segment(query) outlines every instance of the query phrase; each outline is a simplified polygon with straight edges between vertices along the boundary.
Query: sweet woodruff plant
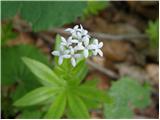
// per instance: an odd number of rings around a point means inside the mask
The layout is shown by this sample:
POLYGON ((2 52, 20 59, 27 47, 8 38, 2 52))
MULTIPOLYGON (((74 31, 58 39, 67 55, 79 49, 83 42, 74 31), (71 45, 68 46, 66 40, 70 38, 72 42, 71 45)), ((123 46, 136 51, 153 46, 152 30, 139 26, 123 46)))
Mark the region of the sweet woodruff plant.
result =
POLYGON ((112 101, 105 91, 99 90, 96 86, 95 80, 85 81, 85 78, 87 74, 88 70, 85 60, 90 56, 97 55, 104 56, 101 50, 103 43, 98 41, 97 39, 93 38, 89 35, 87 30, 83 29, 82 25, 76 25, 73 29, 71 28, 66 29, 65 31, 72 33, 67 39, 57 34, 55 45, 55 50, 51 52, 54 57, 54 67, 52 69, 45 65, 37 61, 30 58, 24 57, 22 59, 26 65, 31 71, 31 72, 37 76, 39 81, 43 85, 28 93, 14 103, 14 105, 18 107, 22 107, 36 105, 43 105, 41 106, 48 109, 42 112, 45 112, 44 118, 90 118, 90 113, 89 115, 90 110, 102 108, 103 103, 108 103, 112 101))

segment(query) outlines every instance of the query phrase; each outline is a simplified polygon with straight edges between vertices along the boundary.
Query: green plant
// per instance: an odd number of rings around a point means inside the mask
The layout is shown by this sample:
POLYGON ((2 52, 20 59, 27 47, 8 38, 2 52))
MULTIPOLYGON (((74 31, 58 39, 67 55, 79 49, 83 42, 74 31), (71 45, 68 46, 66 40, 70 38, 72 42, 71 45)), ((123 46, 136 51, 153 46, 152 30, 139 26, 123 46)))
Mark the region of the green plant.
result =
POLYGON ((104 9, 108 6, 109 1, 87 1, 87 6, 84 10, 84 14, 86 17, 90 15, 97 15, 99 11, 100 11, 104 9))
POLYGON ((113 104, 108 104, 106 103, 104 107, 104 112, 105 118, 115 119, 118 118, 132 118, 134 113, 133 112, 132 110, 135 108, 140 108, 142 109, 148 106, 151 102, 150 95, 151 89, 149 85, 145 84, 142 86, 135 80, 131 78, 127 77, 125 77, 118 80, 118 81, 113 83, 112 86, 108 92, 111 97, 112 95, 113 100, 113 104))
POLYGON ((3 118, 9 118, 13 117, 19 113, 19 112, 23 114, 21 115, 19 115, 18 118, 26 118, 25 115, 30 113, 27 118, 37 118, 38 115, 40 115, 39 113, 43 114, 43 111, 37 110, 37 108, 33 107, 30 110, 29 107, 24 109, 16 108, 16 107, 12 105, 14 101, 18 99, 28 92, 40 86, 41 85, 37 82, 36 81, 37 78, 27 69, 25 69, 25 65, 21 59, 21 57, 25 56, 30 58, 39 60, 40 61, 45 64, 50 65, 46 56, 38 50, 39 49, 31 45, 27 45, 19 44, 21 45, 9 46, 5 45, 1 47, 1 58, 2 56, 1 69, 2 69, 1 74, 2 96, 2 114, 3 118))
POLYGON ((155 20, 157 21, 152 22, 154 21, 150 21, 148 25, 148 29, 147 27, 146 32, 147 33, 150 39, 150 44, 152 48, 159 48, 159 20, 155 20))
POLYGON ((2 20, 9 19, 10 19, 16 15, 18 12, 20 16, 21 17, 29 23, 32 27, 34 31, 39 31, 52 28, 52 27, 56 27, 61 26, 67 23, 73 22, 76 18, 82 15, 83 11, 83 10, 86 6, 86 3, 83 1, 79 2, 81 1, 76 2, 74 1, 67 2, 67 1, 60 2, 62 1, 43 1, 39 2, 33 1, 2 1, 2 20))
MULTIPOLYGON (((71 57, 72 64, 71 64, 69 59, 63 59, 63 62, 62 60, 63 54, 58 51, 62 48, 62 43, 65 42, 64 38, 58 35, 56 38, 56 44, 54 54, 60 56, 55 57, 55 66, 53 70, 48 67, 40 62, 37 61, 29 58, 25 57, 22 58, 24 62, 31 71, 37 76, 39 81, 43 86, 40 87, 28 93, 23 97, 18 100, 13 104, 16 106, 27 106, 43 104, 45 103, 51 106, 47 109, 49 111, 45 114, 44 118, 60 118, 64 116, 62 115, 65 115, 69 118, 90 118, 88 110, 103 103, 109 103, 111 102, 111 98, 109 97, 105 91, 100 90, 94 86, 90 86, 90 84, 86 83, 82 83, 87 73, 87 66, 84 58, 82 58, 77 61, 77 66, 73 61, 71 57)), ((83 45, 80 43, 74 43, 78 40, 82 40, 81 36, 82 38, 86 37, 85 40, 89 40, 90 36, 88 36, 86 30, 84 30, 81 26, 81 29, 75 26, 74 29, 68 29, 68 30, 73 32, 74 38, 72 42, 74 42, 73 45, 77 44, 78 45, 83 45), (77 33, 79 38, 77 38, 77 33), (82 36, 79 34, 84 34, 82 36)), ((100 51, 100 50, 96 48, 99 46, 93 45, 94 49, 100 51)), ((67 44, 63 44, 63 45, 67 45, 68 49, 70 48, 71 50, 71 46, 67 44)), ((85 51, 84 53, 86 54, 86 49, 87 48, 83 48, 85 51)), ((70 42, 69 39, 67 42, 70 42)))

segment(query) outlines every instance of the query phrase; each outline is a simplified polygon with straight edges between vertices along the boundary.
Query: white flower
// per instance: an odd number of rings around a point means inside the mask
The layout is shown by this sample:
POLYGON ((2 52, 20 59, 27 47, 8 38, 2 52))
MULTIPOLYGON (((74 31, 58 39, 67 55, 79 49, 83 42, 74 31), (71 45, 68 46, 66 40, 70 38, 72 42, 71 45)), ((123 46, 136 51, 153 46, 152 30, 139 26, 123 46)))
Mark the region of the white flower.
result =
POLYGON ((84 45, 83 47, 82 43, 79 43, 75 48, 75 50, 83 50, 84 57, 87 58, 89 55, 89 50, 95 49, 95 45, 90 44, 92 45, 89 44, 89 40, 85 40, 87 41, 84 41, 84 45))
POLYGON ((71 28, 67 28, 65 31, 72 33, 71 34, 78 30, 79 28, 79 26, 77 24, 76 27, 75 25, 73 29, 71 28))
POLYGON ((71 61, 71 63, 74 68, 76 65, 76 59, 81 57, 81 54, 75 54, 75 50, 71 47, 70 48, 70 53, 71 57, 70 55, 71 61))
POLYGON ((70 35, 66 40, 64 37, 61 37, 60 50, 58 51, 53 51, 52 54, 56 56, 59 56, 59 60, 58 63, 61 64, 62 64, 64 58, 70 58, 72 66, 74 67, 76 66, 76 62, 77 58, 81 57, 82 56, 86 58, 89 57, 89 52, 92 52, 94 56, 95 55, 100 54, 98 55, 103 56, 103 54, 101 50, 100 49, 102 48, 103 44, 101 41, 99 44, 97 39, 94 39, 93 42, 91 41, 90 40, 91 37, 88 35, 88 31, 83 28, 81 24, 80 26, 77 25, 73 27, 75 28, 69 28, 65 30, 71 33, 71 37, 70 35))
POLYGON ((72 43, 71 44, 69 37, 67 41, 64 37, 61 37, 61 45, 64 46, 69 47, 72 43))
POLYGON ((83 28, 81 24, 79 29, 79 27, 77 24, 76 27, 75 25, 73 29, 71 28, 66 29, 65 31, 67 31, 71 33, 73 38, 77 39, 77 41, 81 42, 85 40, 85 39, 89 39, 91 37, 88 35, 88 31, 84 29, 83 28))
POLYGON ((61 37, 61 45, 64 46, 68 47, 73 43, 78 43, 78 41, 74 39, 71 38, 73 37, 69 37, 67 40, 63 37, 61 37))
POLYGON ((82 36, 88 35, 88 31, 84 29, 83 28, 81 24, 80 27, 80 28, 82 36))
POLYGON ((98 40, 96 39, 94 39, 93 44, 91 46, 93 49, 92 53, 93 51, 93 55, 95 55, 100 54, 98 55, 103 56, 103 52, 99 49, 103 47, 103 42, 98 43, 98 40))
POLYGON ((63 59, 66 58, 70 58, 72 56, 68 54, 69 52, 69 50, 64 50, 63 46, 62 48, 61 46, 60 51, 54 51, 53 50, 52 55, 59 56, 58 64, 61 65, 63 63, 63 59))

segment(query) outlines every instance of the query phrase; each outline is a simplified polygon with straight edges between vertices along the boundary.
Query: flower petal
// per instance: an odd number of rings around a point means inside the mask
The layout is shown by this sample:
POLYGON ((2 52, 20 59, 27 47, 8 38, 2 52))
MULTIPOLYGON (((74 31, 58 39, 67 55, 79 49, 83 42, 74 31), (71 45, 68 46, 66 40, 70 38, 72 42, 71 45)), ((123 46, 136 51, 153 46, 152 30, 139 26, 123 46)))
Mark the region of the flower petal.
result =
POLYGON ((83 35, 87 35, 88 31, 87 30, 83 30, 83 34, 82 32, 83 35))
POLYGON ((97 51, 100 56, 102 57, 103 56, 103 52, 99 49, 97 51))
POLYGON ((60 56, 58 62, 58 63, 60 66, 63 62, 63 57, 60 56))
POLYGON ((103 42, 100 42, 98 46, 99 48, 103 47, 103 42))
POLYGON ((80 43, 73 49, 78 50, 83 50, 84 48, 85 47, 81 44, 83 43, 80 43))
POLYGON ((73 43, 77 43, 80 42, 76 39, 72 39, 71 42, 73 43))
POLYGON ((63 58, 70 58, 72 56, 70 55, 63 55, 63 58))
POLYGON ((67 42, 65 38, 63 37, 61 37, 61 41, 65 43, 67 42))
POLYGON ((94 39, 93 43, 96 45, 98 45, 98 39, 94 39))
POLYGON ((65 49, 64 54, 68 54, 70 51, 71 50, 66 50, 65 49))
POLYGON ((64 30, 71 33, 75 31, 71 28, 67 28, 67 29, 64 30))
POLYGON ((73 29, 75 30, 79 28, 78 24, 77 26, 76 24, 73 29))
POLYGON ((70 48, 70 54, 73 55, 74 54, 74 50, 71 46, 70 48))
POLYGON ((87 48, 90 50, 97 49, 97 46, 92 44, 90 46, 89 44, 87 48))
POLYGON ((83 27, 80 23, 80 29, 83 30, 83 27))
POLYGON ((81 39, 82 36, 80 32, 77 32, 77 38, 80 39, 81 39))
POLYGON ((84 49, 84 57, 87 58, 89 54, 88 50, 86 49, 84 49))
POLYGON ((81 54, 75 54, 74 57, 76 58, 80 58, 81 56, 81 54))
POLYGON ((88 37, 84 37, 83 40, 85 46, 88 46, 89 44, 89 38, 88 37))
POLYGON ((53 51, 51 54, 56 56, 60 56, 60 52, 58 51, 53 51))
POLYGON ((71 59, 71 63, 74 68, 76 66, 76 62, 75 58, 72 57, 71 59))

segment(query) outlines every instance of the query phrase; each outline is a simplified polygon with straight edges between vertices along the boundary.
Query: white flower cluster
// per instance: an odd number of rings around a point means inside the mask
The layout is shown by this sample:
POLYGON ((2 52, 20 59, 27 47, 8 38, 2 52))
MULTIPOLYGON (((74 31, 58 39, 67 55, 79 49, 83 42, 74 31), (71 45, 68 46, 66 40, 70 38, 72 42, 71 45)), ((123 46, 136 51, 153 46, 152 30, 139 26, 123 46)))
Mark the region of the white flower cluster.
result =
POLYGON ((103 44, 102 42, 98 43, 98 40, 90 37, 87 30, 83 29, 82 25, 80 25, 80 28, 77 24, 73 29, 71 28, 64 30, 71 33, 71 37, 70 35, 66 40, 64 37, 61 37, 60 51, 53 51, 52 54, 56 56, 59 56, 59 61, 57 62, 61 65, 63 62, 63 60, 64 58, 69 59, 70 57, 71 61, 71 63, 75 68, 76 64, 76 60, 81 57, 83 57, 87 58, 89 55, 89 51, 90 51, 95 55, 100 54, 98 55, 103 56, 103 52, 99 49, 102 48, 103 44))

